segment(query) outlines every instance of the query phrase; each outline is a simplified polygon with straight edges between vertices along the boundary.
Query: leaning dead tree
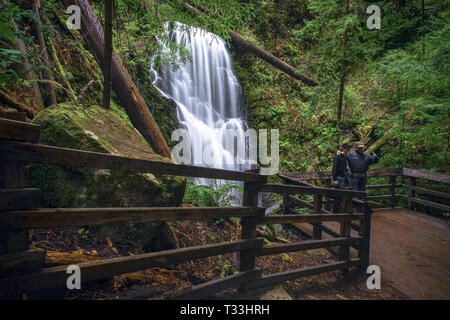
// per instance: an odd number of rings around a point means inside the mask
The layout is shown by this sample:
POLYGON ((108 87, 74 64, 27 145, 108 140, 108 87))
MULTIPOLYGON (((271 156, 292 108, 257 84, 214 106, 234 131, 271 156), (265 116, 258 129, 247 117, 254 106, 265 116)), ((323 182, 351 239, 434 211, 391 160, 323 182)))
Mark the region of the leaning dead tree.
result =
MULTIPOLYGON (((43 110, 44 106, 40 89, 36 81, 38 78, 34 71, 32 66, 28 60, 28 51, 26 47, 25 42, 18 36, 16 36, 15 43, 9 45, 14 48, 21 52, 24 58, 23 61, 14 64, 13 67, 19 76, 26 80, 30 81, 30 89, 23 88, 24 91, 27 91, 31 98, 30 102, 32 107, 37 111, 43 110)), ((14 28, 15 34, 19 34, 19 27, 14 19, 11 19, 10 21, 14 28)), ((6 0, 1 0, 3 4, 6 3, 6 0)))
POLYGON ((38 39, 43 62, 46 67, 47 68, 45 72, 49 81, 48 86, 49 97, 50 105, 57 104, 57 99, 56 95, 55 86, 53 83, 54 79, 51 71, 52 69, 51 64, 47 50, 42 30, 42 25, 40 15, 40 11, 41 5, 39 0, 32 0, 32 7, 36 15, 36 31, 38 39))
POLYGON ((37 111, 36 109, 22 102, 20 98, 14 95, 14 93, 3 87, 0 87, 0 101, 1 101, 7 105, 12 107, 18 110, 18 111, 25 112, 27 116, 31 119, 36 115, 37 111))
MULTIPOLYGON (((171 152, 157 124, 151 114, 143 98, 117 53, 113 50, 112 55, 112 87, 118 98, 120 103, 125 109, 134 127, 139 131, 156 153, 169 158, 171 157, 171 152)), ((101 25, 87 0, 62 0, 63 4, 67 7, 71 5, 76 5, 80 8, 81 14, 81 32, 84 36, 87 46, 93 54, 99 66, 103 66, 105 60, 104 49, 105 45, 103 29, 101 25)))
MULTIPOLYGON (((296 69, 267 51, 261 48, 255 44, 251 42, 244 39, 244 37, 237 32, 232 30, 227 30, 232 40, 233 44, 253 54, 292 77, 310 86, 315 86, 319 85, 319 82, 305 75, 299 73, 296 69)), ((187 3, 184 3, 184 7, 189 11, 195 14, 205 16, 205 13, 198 9, 187 3)))

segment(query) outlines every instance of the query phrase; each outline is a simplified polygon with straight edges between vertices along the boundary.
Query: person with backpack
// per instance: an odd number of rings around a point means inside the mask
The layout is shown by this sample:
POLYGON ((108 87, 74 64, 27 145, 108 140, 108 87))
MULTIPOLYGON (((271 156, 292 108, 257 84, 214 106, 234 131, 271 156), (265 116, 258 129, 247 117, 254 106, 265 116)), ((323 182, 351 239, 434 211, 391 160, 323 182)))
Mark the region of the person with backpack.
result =
POLYGON ((370 154, 364 151, 365 145, 359 141, 355 143, 355 149, 352 151, 347 153, 346 157, 350 171, 351 187, 353 190, 360 191, 366 191, 367 173, 369 166, 375 164, 379 160, 378 156, 374 153, 370 154))
MULTIPOLYGON (((333 159, 332 176, 332 183, 336 189, 345 189, 347 186, 347 182, 348 172, 346 154, 350 151, 350 147, 348 143, 343 143, 333 159)), ((333 212, 336 213, 340 211, 340 206, 341 202, 339 197, 334 198, 333 212)))

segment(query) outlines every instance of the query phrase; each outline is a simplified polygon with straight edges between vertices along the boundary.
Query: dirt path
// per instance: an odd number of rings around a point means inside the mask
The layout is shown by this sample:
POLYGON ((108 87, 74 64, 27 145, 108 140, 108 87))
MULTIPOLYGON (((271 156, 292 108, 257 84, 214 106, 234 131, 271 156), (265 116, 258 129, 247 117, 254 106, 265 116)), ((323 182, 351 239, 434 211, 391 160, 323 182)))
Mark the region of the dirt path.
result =
POLYGON ((371 250, 371 263, 379 265, 381 269, 381 276, 397 289, 413 299, 450 299, 450 228, 440 220, 426 215, 402 209, 375 212, 372 217, 371 250))
MULTIPOLYGON (((371 246, 370 263, 380 266, 382 282, 388 284, 411 299, 450 299, 450 229, 443 221, 433 217, 404 209, 375 211, 372 216, 371 246)), ((335 232, 339 232, 339 223, 323 223, 335 232)), ((301 224, 296 226, 300 229, 310 233, 312 229, 311 225, 301 224)), ((332 237, 323 232, 323 239, 332 237)), ((352 255, 356 256, 356 251, 352 249, 352 255)), ((352 231, 352 237, 358 234, 352 231)))

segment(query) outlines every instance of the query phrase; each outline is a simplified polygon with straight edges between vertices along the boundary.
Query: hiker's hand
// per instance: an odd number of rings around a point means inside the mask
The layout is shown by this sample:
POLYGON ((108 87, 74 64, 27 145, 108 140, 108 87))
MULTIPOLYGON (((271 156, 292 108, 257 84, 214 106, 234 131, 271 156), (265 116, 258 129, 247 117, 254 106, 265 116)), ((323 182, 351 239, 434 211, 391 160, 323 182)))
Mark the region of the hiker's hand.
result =
POLYGON ((333 187, 334 186, 338 185, 338 182, 333 180, 332 183, 333 187))

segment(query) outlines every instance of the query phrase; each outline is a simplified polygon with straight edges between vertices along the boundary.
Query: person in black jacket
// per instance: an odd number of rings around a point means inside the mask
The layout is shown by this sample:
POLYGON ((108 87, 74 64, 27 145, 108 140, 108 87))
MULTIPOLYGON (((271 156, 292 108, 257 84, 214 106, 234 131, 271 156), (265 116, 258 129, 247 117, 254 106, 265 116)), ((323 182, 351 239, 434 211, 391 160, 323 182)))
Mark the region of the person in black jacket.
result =
POLYGON ((334 187, 342 189, 346 187, 346 178, 348 174, 346 155, 350 149, 348 143, 344 143, 336 154, 333 159, 332 176, 334 187))
MULTIPOLYGON (((333 158, 332 177, 333 184, 336 189, 342 189, 346 188, 347 184, 347 178, 348 174, 346 154, 350 149, 349 143, 345 143, 341 145, 340 149, 333 158)), ((340 198, 335 198, 334 201, 333 212, 338 213, 340 210, 340 202, 341 204, 340 198)))
POLYGON ((367 173, 369 166, 375 163, 379 160, 378 156, 374 153, 371 155, 364 151, 364 145, 360 142, 355 142, 355 150, 352 151, 346 154, 346 156, 350 170, 351 186, 353 190, 361 191, 365 191, 366 187, 367 177, 367 173))

